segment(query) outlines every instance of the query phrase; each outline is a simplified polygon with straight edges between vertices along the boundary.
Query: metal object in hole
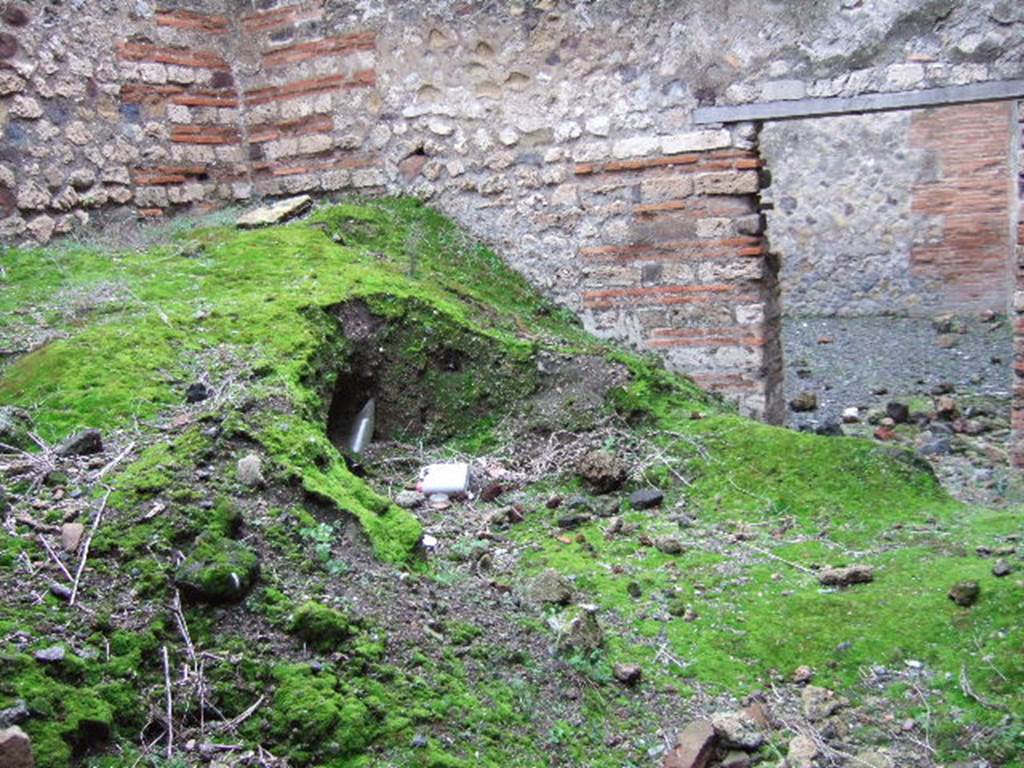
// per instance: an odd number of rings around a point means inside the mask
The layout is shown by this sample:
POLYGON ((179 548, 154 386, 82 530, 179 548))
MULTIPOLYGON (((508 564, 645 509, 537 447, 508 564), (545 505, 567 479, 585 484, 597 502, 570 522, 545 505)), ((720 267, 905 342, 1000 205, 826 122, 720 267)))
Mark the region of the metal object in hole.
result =
POLYGON ((375 419, 375 399, 371 398, 363 407, 354 420, 349 438, 346 442, 346 448, 353 454, 360 454, 371 441, 373 435, 375 419))

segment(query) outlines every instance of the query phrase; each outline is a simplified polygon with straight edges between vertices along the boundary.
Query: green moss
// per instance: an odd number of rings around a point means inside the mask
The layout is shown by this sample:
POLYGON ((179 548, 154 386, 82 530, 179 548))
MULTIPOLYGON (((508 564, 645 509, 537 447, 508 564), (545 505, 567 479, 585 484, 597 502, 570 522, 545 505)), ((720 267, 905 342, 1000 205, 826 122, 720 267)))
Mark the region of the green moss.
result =
POLYGON ((272 704, 272 713, 269 724, 269 734, 278 746, 274 751, 289 759, 296 766, 322 764, 343 765, 338 759, 358 755, 374 740, 378 726, 369 709, 357 696, 346 694, 338 677, 329 671, 314 672, 306 665, 283 665, 273 670, 277 685, 272 704))
POLYGON ((358 628, 348 614, 313 601, 307 601, 295 613, 289 630, 315 649, 323 651, 332 651, 340 648, 357 633, 358 628))
POLYGON ((234 602, 244 597, 257 579, 259 571, 259 559, 252 550, 238 542, 210 532, 200 537, 189 554, 175 572, 175 582, 189 598, 210 603, 234 602))

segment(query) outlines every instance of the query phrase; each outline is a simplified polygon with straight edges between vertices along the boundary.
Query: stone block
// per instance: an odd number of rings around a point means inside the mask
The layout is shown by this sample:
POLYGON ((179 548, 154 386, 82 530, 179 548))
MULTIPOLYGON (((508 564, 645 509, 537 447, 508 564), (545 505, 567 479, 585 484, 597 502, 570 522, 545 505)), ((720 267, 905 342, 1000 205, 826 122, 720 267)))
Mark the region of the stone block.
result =
POLYGON ((732 143, 732 137, 730 131, 725 129, 717 130, 703 130, 662 137, 660 141, 661 151, 665 154, 678 154, 696 152, 700 152, 730 147, 732 143))
POLYGON ((699 174, 694 179, 695 191, 699 194, 722 195, 756 194, 760 188, 758 173, 754 171, 723 171, 699 174))

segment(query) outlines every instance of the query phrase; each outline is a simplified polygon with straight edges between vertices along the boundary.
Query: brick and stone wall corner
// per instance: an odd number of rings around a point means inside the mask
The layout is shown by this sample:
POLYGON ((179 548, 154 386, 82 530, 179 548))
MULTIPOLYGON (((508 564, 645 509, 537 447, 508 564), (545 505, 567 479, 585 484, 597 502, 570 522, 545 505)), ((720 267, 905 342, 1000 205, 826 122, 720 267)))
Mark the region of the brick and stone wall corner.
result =
POLYGON ((1017 130, 1015 134, 1016 190, 1018 207, 1016 221, 1016 251, 1013 266, 1015 273, 1016 290, 1013 295, 1011 314, 1014 324, 1014 356, 1012 378, 1012 424, 1013 436, 1011 450, 1012 455, 1011 460, 1014 467, 1024 470, 1024 102, 1016 104, 1015 121, 1017 130))

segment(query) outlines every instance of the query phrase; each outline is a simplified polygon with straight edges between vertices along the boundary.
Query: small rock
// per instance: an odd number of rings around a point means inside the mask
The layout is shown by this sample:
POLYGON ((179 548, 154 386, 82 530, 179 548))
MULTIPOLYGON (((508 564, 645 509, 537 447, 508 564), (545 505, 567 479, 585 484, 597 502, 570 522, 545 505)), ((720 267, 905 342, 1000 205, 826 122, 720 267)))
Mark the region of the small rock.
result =
POLYGON ((50 592, 59 599, 69 601, 72 593, 71 589, 62 584, 56 583, 52 583, 50 586, 50 592))
POLYGON ((809 391, 804 391, 799 394, 790 401, 789 406, 792 411, 797 412, 810 412, 818 409, 818 401, 816 393, 809 391))
POLYGON ((1013 566, 1008 561, 1000 559, 993 564, 992 570, 992 574, 997 577, 1005 577, 1013 572, 1013 566))
POLYGON ((833 420, 826 420, 823 424, 817 425, 814 429, 815 434, 828 437, 835 437, 844 436, 844 431, 839 421, 833 420))
POLYGON ((714 754, 717 741, 717 733, 709 720, 697 720, 688 724, 678 736, 676 745, 667 755, 663 764, 664 768, 707 768, 714 754))
POLYGON ((750 768, 751 764, 751 759, 749 754, 742 751, 734 750, 726 753, 719 764, 720 768, 750 768))
POLYGON ((211 396, 212 392, 206 385, 200 382, 190 384, 186 391, 186 402, 192 404, 206 400, 211 396))
POLYGON ((34 653, 34 658, 41 663, 58 663, 64 660, 66 656, 66 651, 64 647, 60 645, 57 645, 39 650, 34 653))
POLYGON ((30 717, 30 712, 24 700, 17 700, 13 706, 0 710, 0 729, 5 728, 22 723, 30 717))
POLYGON ((937 337, 936 344, 940 349, 951 349, 957 347, 959 343, 959 338, 953 334, 942 334, 937 337))
POLYGON ((643 489, 634 492, 629 496, 629 500, 632 507, 637 510, 644 510, 660 506, 663 502, 664 496, 663 491, 656 489, 643 489))
POLYGON ((613 674, 616 680, 625 685, 630 686, 638 684, 642 678, 642 670, 640 666, 636 665, 619 663, 614 665, 613 670, 613 674))
POLYGON ((265 485, 265 479, 262 472, 262 461, 258 455, 250 453, 238 461, 237 466, 237 476, 239 481, 245 485, 252 487, 261 487, 265 485))
POLYGON ((758 726, 752 719, 742 712, 720 712, 712 715, 711 721, 720 743, 728 749, 738 749, 750 752, 759 749, 765 742, 765 737, 758 726))
POLYGON ((935 412, 937 417, 943 420, 952 421, 958 414, 958 409, 955 399, 947 395, 943 395, 935 399, 935 412))
POLYGON ((909 420, 910 412, 908 405, 894 401, 886 404, 886 416, 892 419, 895 424, 900 424, 905 423, 909 420))
POLYGON ((539 603, 565 605, 571 602, 573 595, 572 585, 568 580, 554 569, 547 569, 536 578, 530 588, 530 598, 539 603))
POLYGON ((280 223, 300 214, 312 206, 312 198, 308 195, 301 195, 279 201, 271 205, 258 208, 244 214, 237 219, 236 224, 239 228, 255 228, 280 223))
POLYGON ((97 429, 87 429, 71 436, 65 440, 57 447, 55 452, 61 456, 88 455, 100 453, 104 450, 101 432, 97 429))
POLYGON ((405 490, 398 493, 394 499, 394 503, 398 506, 405 509, 412 509, 418 507, 424 502, 425 498, 422 493, 415 491, 405 490))
POLYGON ((556 509, 561 505, 563 501, 562 497, 558 496, 554 496, 549 498, 545 504, 547 509, 556 509))
POLYGON ((842 415, 842 423, 851 424, 859 423, 860 419, 860 410, 856 407, 848 407, 843 410, 842 415))
POLYGON ((604 636, 596 615, 598 606, 590 605, 580 605, 580 614, 570 621, 558 643, 558 649, 564 653, 574 653, 579 652, 588 653, 600 649, 604 644, 604 636))
POLYGON ((660 551, 666 554, 673 555, 681 554, 685 551, 685 547, 679 539, 669 536, 664 536, 655 540, 655 547, 660 551))
POLYGON ((875 439, 882 441, 889 441, 895 439, 896 433, 891 428, 880 426, 873 433, 875 439))
POLYGON ((628 477, 628 468, 626 464, 609 452, 597 450, 586 453, 577 464, 577 472, 583 480, 593 487, 597 493, 608 493, 616 490, 621 487, 628 477))
MULTIPOLYGON (((0 442, 19 450, 28 450, 33 444, 29 434, 32 429, 32 420, 28 412, 20 408, 9 406, 0 406, 0 442)), ((5 453, 7 449, 0 447, 0 453, 5 453)))
POLYGON ((801 694, 802 711, 805 717, 812 722, 820 721, 832 715, 842 706, 842 702, 833 691, 818 686, 808 685, 803 690, 801 694))
POLYGON ((30 737, 16 725, 0 730, 0 764, 5 768, 33 768, 34 760, 30 737))
POLYGON ((66 523, 62 525, 61 532, 62 545, 65 550, 70 553, 75 553, 78 549, 84 534, 84 525, 79 523, 66 523))
POLYGON ((817 745, 809 736, 799 735, 791 739, 789 743, 787 756, 784 765, 788 768, 814 768, 815 760, 819 756, 819 751, 817 745))
POLYGON ((942 456, 950 454, 952 450, 952 443, 951 439, 947 434, 930 430, 921 433, 915 441, 915 449, 917 454, 921 456, 942 456))
POLYGON ((619 499, 612 499, 604 503, 598 503, 595 513, 598 517, 609 518, 619 514, 621 505, 619 499))
POLYGON ((643 592, 641 587, 636 581, 632 581, 627 584, 627 593, 630 597, 634 599, 638 599, 643 596, 643 592))
POLYGON ((585 524, 591 520, 591 515, 583 513, 571 513, 560 516, 556 521, 556 525, 563 530, 571 530, 579 527, 585 524))
POLYGON ((894 764, 891 758, 881 752, 873 751, 864 751, 856 755, 853 760, 852 764, 856 766, 863 766, 863 768, 894 768, 894 764))
POLYGON ((795 684, 802 685, 809 683, 813 679, 814 675, 812 668, 806 665, 801 665, 794 671, 792 680, 795 684))
POLYGON ((411 747, 418 749, 425 748, 430 744, 426 736, 422 734, 415 734, 411 742, 411 747))
POLYGON ((855 584, 868 583, 873 581, 873 568, 869 566, 858 565, 838 568, 826 568, 819 572, 818 577, 819 583, 826 586, 846 587, 855 584))
POLYGON ((968 607, 974 604, 978 599, 980 595, 980 585, 975 581, 961 581, 952 586, 947 596, 957 605, 963 607, 968 607))
POLYGON ((505 492, 505 487, 500 483, 494 482, 485 487, 480 493, 480 499, 485 502, 492 502, 505 492))

